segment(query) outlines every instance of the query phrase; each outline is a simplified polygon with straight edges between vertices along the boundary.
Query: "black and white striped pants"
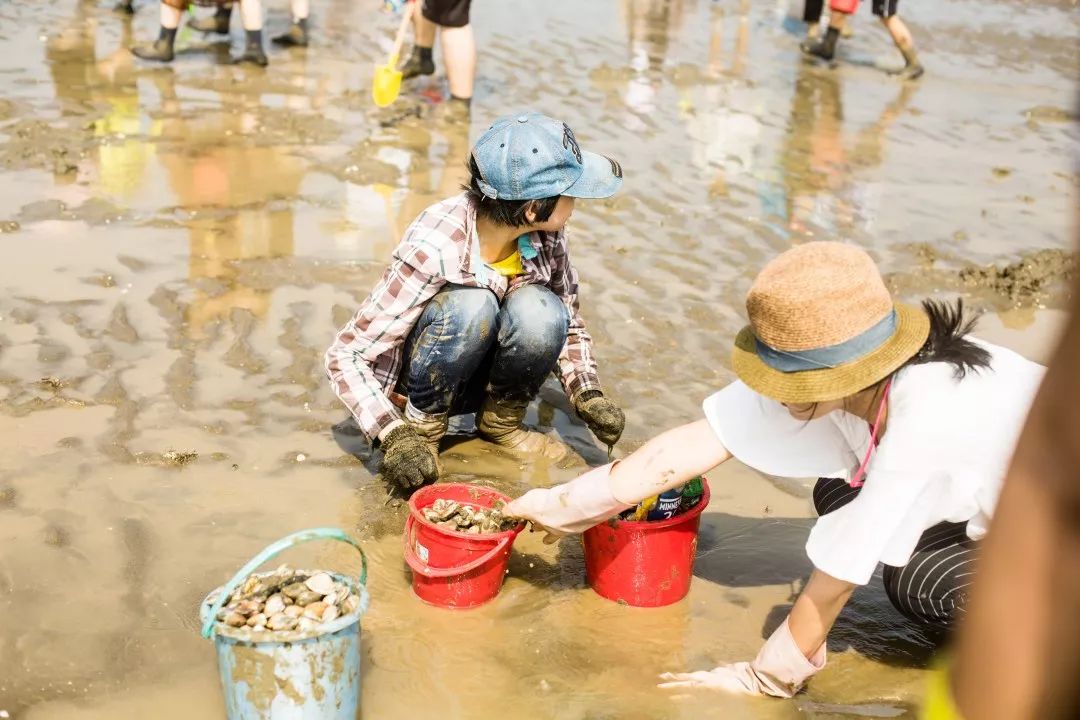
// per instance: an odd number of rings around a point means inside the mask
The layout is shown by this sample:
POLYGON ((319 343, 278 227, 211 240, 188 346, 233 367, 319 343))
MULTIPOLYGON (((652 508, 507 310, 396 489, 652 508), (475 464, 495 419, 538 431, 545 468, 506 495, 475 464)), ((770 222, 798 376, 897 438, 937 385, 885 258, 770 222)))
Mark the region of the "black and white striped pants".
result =
MULTIPOLYGON (((973 580, 974 560, 977 543, 966 536, 966 523, 942 522, 926 530, 922 535, 908 563, 902 567, 884 566, 883 579, 886 592, 893 605, 905 616, 917 622, 939 627, 949 627, 964 613, 967 597, 967 589, 973 580)), ((852 488, 842 479, 820 478, 814 487, 813 498, 817 514, 824 515, 845 505, 855 498, 861 488, 852 488)))

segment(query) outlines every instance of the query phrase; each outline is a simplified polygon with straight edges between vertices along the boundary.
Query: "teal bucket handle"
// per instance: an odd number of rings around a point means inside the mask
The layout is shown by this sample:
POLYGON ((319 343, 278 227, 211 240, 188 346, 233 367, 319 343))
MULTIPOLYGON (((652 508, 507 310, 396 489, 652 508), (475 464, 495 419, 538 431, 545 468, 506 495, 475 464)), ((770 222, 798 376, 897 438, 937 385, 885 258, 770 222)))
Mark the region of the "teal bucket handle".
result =
POLYGON ((210 638, 219 613, 225 602, 245 579, 260 566, 282 552, 296 545, 313 540, 324 539, 336 540, 350 545, 360 552, 362 563, 362 568, 357 583, 365 589, 368 570, 366 555, 360 545, 341 529, 325 527, 298 531, 278 540, 267 546, 241 568, 223 588, 208 615, 201 634, 205 638, 210 638))

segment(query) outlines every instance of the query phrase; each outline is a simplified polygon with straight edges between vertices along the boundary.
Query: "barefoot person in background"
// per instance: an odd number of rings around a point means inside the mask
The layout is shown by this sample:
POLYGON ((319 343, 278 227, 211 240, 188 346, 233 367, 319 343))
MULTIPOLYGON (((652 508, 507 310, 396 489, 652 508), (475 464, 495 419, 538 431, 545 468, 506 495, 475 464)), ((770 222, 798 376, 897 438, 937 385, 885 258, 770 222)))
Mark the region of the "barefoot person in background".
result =
POLYGON ((476 47, 474 35, 470 22, 470 10, 471 0, 415 0, 421 3, 420 12, 413 12, 415 37, 412 55, 402 68, 403 79, 433 74, 435 70, 433 51, 437 29, 440 35, 452 102, 466 106, 470 104, 473 93, 476 68, 476 47))
MULTIPOLYGON (((873 0, 872 9, 875 16, 879 17, 904 59, 905 63, 904 67, 895 73, 906 79, 913 80, 924 74, 924 69, 918 58, 911 33, 906 25, 897 14, 898 0, 873 0)), ((801 45, 803 51, 809 55, 829 61, 834 59, 837 42, 846 29, 848 16, 854 13, 858 6, 858 0, 831 0, 829 25, 824 36, 816 41, 808 40, 801 45)))
MULTIPOLYGON (((158 39, 152 43, 145 43, 132 48, 132 54, 142 59, 170 63, 174 58, 174 45, 183 10, 190 4, 218 6, 214 17, 205 19, 206 22, 195 21, 193 25, 197 30, 212 27, 214 32, 228 32, 228 22, 233 0, 161 0, 160 9, 161 26, 158 39), (224 30, 219 29, 224 16, 224 30)), ((246 35, 245 49, 242 54, 234 59, 234 63, 250 63, 265 67, 269 63, 263 47, 262 31, 263 21, 261 0, 238 0, 246 35)))
POLYGON ((905 616, 927 626, 948 628, 965 613, 975 551, 993 513, 1012 450, 1043 373, 1043 368, 1004 348, 971 338, 960 306, 925 300, 919 307, 894 302, 870 256, 851 244, 813 241, 787 251, 768 264, 756 278, 746 301, 750 323, 734 340, 733 368, 739 379, 704 402, 705 418, 658 436, 621 462, 598 468, 564 485, 530 491, 507 506, 508 514, 528 520, 555 536, 581 532, 652 496, 678 487, 733 457, 764 473, 790 478, 819 477, 812 495, 819 517, 805 545, 814 570, 789 613, 753 661, 723 665, 712 670, 666 674, 662 688, 698 687, 745 694, 791 697, 826 664, 826 637, 856 587, 869 583, 879 563, 884 563, 883 583, 891 603, 905 616))
POLYGON ((484 439, 516 453, 557 459, 567 452, 562 443, 522 426, 528 407, 549 375, 557 371, 571 404, 596 436, 609 447, 621 437, 624 413, 601 391, 591 340, 578 309, 578 274, 571 262, 565 228, 577 198, 607 198, 622 186, 621 166, 606 157, 582 151, 569 126, 536 112, 500 118, 479 140, 471 152, 469 182, 465 192, 429 207, 409 226, 381 280, 325 354, 325 367, 333 390, 348 408, 366 437, 383 448, 382 475, 389 485, 408 490, 439 478, 438 452, 451 416, 477 412, 476 429, 484 439))

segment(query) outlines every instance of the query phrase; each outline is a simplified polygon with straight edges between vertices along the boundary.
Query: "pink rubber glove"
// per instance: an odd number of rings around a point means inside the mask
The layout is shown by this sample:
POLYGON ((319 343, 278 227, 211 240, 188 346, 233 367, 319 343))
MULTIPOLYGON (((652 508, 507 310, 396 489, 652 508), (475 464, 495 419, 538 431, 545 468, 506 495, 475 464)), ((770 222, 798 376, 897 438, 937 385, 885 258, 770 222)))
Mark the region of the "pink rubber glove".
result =
POLYGON ((506 515, 527 520, 548 532, 545 542, 552 543, 562 536, 579 533, 631 507, 617 500, 610 490, 610 473, 614 463, 591 470, 567 483, 546 489, 534 489, 508 504, 504 511, 506 515))
POLYGON ((686 673, 665 673, 660 677, 667 682, 659 683, 660 688, 703 688, 716 689, 738 694, 755 695, 767 695, 783 698, 792 698, 808 679, 826 665, 826 650, 823 643, 809 661, 798 648, 791 633, 786 619, 764 645, 754 661, 721 666, 711 671, 701 671, 686 673))

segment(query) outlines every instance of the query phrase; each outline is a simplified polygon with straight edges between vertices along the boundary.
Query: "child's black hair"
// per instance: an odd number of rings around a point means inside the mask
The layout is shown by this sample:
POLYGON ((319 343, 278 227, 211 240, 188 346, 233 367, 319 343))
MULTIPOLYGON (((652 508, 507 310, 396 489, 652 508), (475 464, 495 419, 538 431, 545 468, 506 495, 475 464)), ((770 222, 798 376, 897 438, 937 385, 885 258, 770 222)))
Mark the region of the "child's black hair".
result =
POLYGON ((991 355, 986 349, 967 338, 972 331, 978 316, 965 317, 962 299, 958 298, 954 303, 928 299, 923 301, 922 305, 930 320, 930 329, 928 337, 918 353, 906 362, 902 367, 933 362, 945 362, 953 365, 955 378, 962 379, 969 372, 977 372, 991 367, 991 355))
POLYGON ((529 225, 533 222, 540 223, 547 221, 555 209, 560 196, 534 200, 508 200, 492 199, 485 196, 477 183, 482 178, 475 160, 471 156, 468 164, 470 175, 469 183, 461 187, 474 202, 477 215, 497 224, 512 227, 520 227, 529 225), (531 209, 535 215, 535 220, 530 222, 525 213, 531 209))

